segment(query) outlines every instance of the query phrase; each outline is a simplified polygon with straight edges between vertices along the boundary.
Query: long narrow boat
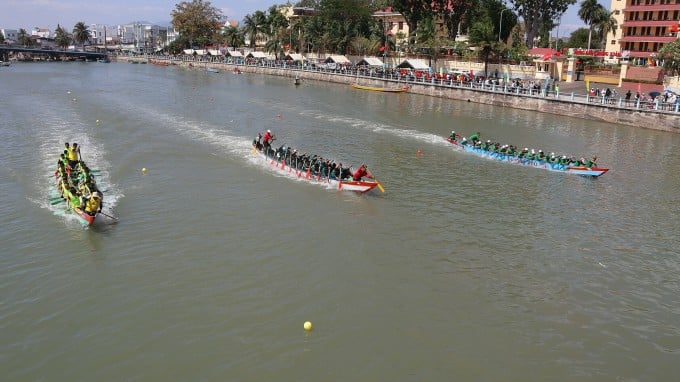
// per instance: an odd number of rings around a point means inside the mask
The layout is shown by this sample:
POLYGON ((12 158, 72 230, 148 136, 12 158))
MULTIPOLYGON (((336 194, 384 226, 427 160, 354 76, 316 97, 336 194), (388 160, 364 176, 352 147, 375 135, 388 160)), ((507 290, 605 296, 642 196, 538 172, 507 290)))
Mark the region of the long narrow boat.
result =
POLYGON ((356 89, 373 91, 386 92, 398 93, 399 92, 406 92, 409 88, 408 86, 394 87, 384 88, 386 87, 377 87, 361 85, 355 83, 351 85, 351 86, 356 89))
MULTIPOLYGON (((63 203, 67 205, 66 212, 71 211, 82 220, 84 225, 91 226, 94 222, 98 213, 96 212, 92 215, 86 212, 85 209, 75 205, 72 202, 73 199, 78 199, 82 195, 74 194, 69 190, 70 186, 66 186, 62 178, 56 170, 54 176, 55 176, 56 194, 52 197, 50 199, 51 204, 54 205, 63 203)), ((76 182, 77 173, 77 169, 72 169, 70 173, 70 182, 76 182)), ((103 200, 103 195, 101 191, 97 189, 95 184, 93 181, 94 189, 90 191, 94 194, 96 191, 100 196, 101 200, 103 200)), ((91 171, 90 176, 94 177, 94 171, 91 171)))
POLYGON ((268 166, 274 169, 279 173, 291 178, 304 180, 316 184, 334 187, 339 191, 352 191, 362 194, 370 191, 377 187, 381 192, 385 192, 382 186, 376 179, 368 181, 366 180, 356 181, 349 179, 339 180, 333 177, 328 177, 319 173, 312 171, 310 167, 302 169, 292 167, 280 158, 266 156, 264 152, 253 145, 253 153, 263 160, 268 166))
POLYGON ((471 152, 477 155, 505 162, 527 166, 572 174, 587 176, 598 177, 605 173, 610 169, 595 167, 590 168, 583 166, 574 166, 558 163, 551 163, 546 161, 522 158, 515 156, 481 149, 468 144, 462 144, 457 141, 447 137, 447 141, 460 149, 471 152))

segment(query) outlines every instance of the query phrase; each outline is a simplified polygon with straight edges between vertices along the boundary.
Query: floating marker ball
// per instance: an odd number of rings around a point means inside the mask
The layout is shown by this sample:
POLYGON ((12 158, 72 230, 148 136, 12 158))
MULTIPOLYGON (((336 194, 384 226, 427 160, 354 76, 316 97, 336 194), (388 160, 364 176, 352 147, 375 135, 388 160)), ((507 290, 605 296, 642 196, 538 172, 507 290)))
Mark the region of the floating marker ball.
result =
POLYGON ((96 124, 100 124, 100 120, 97 119, 96 122, 96 124))
POLYGON ((421 155, 422 153, 422 152, 419 148, 417 151, 417 155, 421 155))
POLYGON ((68 93, 66 94, 71 94, 70 90, 66 92, 68 93))
POLYGON ((312 326, 313 327, 311 322, 310 321, 306 321, 304 324, 304 328, 307 332, 308 331, 312 330, 312 326))
POLYGON ((141 170, 143 174, 146 174, 147 170, 145 167, 143 168, 141 169, 143 170, 141 170))
POLYGON ((73 101, 76 102, 77 101, 76 98, 73 98, 73 101))

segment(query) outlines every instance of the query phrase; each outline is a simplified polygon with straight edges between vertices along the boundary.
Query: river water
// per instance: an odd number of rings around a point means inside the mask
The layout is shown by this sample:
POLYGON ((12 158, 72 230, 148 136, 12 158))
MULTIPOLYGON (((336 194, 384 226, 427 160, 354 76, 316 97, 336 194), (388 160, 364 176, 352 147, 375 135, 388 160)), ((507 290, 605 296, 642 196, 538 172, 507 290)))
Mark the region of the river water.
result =
POLYGON ((296 88, 288 78, 116 63, 20 63, 0 70, 0 210, 2 218, 0 233, 0 373, 6 381, 62 380, 67 381, 270 380, 349 381, 520 381, 658 381, 676 379, 680 369, 680 260, 679 135, 650 130, 409 94, 388 94, 360 91, 347 86, 308 81, 296 88), (251 154, 250 140, 265 129, 273 129, 278 143, 352 164, 366 163, 386 189, 360 196, 280 176, 251 154), (478 130, 485 139, 580 156, 594 155, 610 171, 598 180, 497 162, 455 150, 443 139, 453 129, 468 136, 478 130), (105 192, 104 213, 89 230, 49 200, 52 168, 66 141, 80 143, 84 161, 102 172, 98 183, 105 192), (305 320, 315 324, 310 333, 302 329, 305 320))

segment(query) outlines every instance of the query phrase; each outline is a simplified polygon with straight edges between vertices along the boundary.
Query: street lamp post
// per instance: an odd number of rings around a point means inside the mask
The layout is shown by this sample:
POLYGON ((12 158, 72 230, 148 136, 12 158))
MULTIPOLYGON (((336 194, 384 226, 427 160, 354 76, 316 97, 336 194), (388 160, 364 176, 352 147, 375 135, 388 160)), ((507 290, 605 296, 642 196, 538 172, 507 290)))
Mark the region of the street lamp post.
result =
POLYGON ((498 41, 501 42, 502 26, 503 12, 507 10, 509 10, 509 8, 503 8, 505 9, 501 10, 500 16, 499 29, 499 36, 498 41))

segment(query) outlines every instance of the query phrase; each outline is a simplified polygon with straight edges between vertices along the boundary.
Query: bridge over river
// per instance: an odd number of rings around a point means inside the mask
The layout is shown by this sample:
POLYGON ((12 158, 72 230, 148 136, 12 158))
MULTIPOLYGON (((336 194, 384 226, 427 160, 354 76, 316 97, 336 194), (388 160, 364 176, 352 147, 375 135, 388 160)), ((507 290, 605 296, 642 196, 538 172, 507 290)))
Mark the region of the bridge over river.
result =
POLYGON ((97 52, 91 52, 67 50, 22 47, 16 46, 0 46, 0 61, 8 61, 10 53, 27 53, 33 55, 46 56, 52 59, 56 59, 65 57, 69 58, 89 60, 94 60, 107 59, 107 53, 97 52))

